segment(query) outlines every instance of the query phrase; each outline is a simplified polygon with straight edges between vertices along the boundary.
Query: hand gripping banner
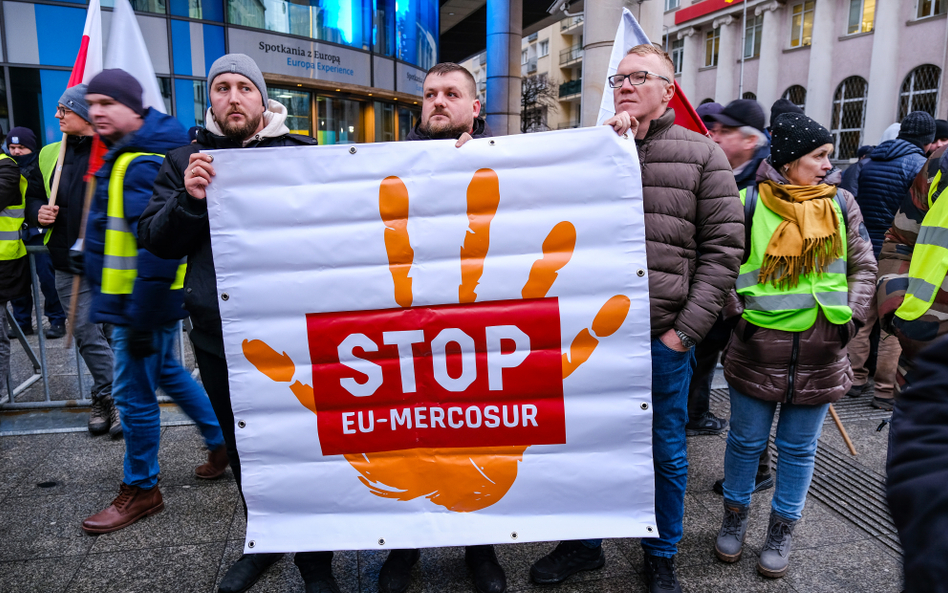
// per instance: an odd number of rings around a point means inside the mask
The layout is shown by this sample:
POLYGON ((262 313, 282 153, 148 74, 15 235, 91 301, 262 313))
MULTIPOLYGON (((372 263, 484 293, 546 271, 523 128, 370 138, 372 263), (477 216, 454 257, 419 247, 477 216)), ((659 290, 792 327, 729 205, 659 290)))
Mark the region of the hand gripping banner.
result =
POLYGON ((246 552, 406 548, 606 537, 656 536, 651 448, 650 323, 640 172, 634 143, 602 127, 470 141, 459 149, 450 141, 212 151, 216 175, 208 193, 209 217, 244 492, 249 510, 246 552))

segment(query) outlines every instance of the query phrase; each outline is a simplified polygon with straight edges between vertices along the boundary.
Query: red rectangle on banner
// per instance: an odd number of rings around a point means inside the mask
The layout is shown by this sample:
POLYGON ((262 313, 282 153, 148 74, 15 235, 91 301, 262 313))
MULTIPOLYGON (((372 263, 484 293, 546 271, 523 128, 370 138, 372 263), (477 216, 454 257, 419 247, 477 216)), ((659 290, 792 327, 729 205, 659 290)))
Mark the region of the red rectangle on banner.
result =
POLYGON ((372 452, 418 448, 457 448, 565 443, 565 418, 562 383, 562 361, 558 298, 545 298, 357 312, 308 314, 307 323, 319 437, 323 455, 372 452))
POLYGON ((675 24, 677 25, 723 9, 731 7, 741 3, 745 0, 704 0, 700 2, 678 10, 675 14, 675 24))

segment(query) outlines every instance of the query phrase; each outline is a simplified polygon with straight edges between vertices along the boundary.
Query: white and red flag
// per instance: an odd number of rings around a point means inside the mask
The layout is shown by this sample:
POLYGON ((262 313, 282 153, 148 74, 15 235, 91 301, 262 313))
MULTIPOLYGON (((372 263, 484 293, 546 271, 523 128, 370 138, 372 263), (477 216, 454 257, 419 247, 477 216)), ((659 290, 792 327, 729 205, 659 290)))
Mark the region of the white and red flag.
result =
POLYGON ((67 88, 83 83, 87 83, 103 69, 103 51, 101 13, 99 0, 90 0, 83 32, 80 48, 68 83, 67 88))
MULTIPOLYGON (((619 63, 631 48, 638 45, 650 43, 649 39, 628 8, 623 8, 623 13, 618 27, 606 77, 613 75, 617 72, 619 63)), ((708 131, 706 127, 676 81, 675 82, 675 93, 668 107, 675 109, 676 116, 675 123, 693 131, 706 135, 708 131)), ((607 119, 615 115, 613 95, 607 81, 603 88, 604 90, 597 125, 601 125, 607 119)))
POLYGON ((166 108, 149 53, 133 10, 128 0, 115 0, 110 29, 109 42, 105 58, 105 67, 110 69, 117 68, 124 70, 137 79, 143 90, 143 105, 147 108, 152 108, 162 113, 166 113, 166 108))

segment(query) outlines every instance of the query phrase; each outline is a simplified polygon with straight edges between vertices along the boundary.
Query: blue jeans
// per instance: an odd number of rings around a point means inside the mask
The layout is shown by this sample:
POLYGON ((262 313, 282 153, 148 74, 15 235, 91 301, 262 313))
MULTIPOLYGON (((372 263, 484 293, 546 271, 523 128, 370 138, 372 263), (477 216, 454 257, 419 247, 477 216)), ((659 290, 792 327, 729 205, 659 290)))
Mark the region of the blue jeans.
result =
POLYGON ((223 435, 204 389, 195 382, 174 356, 174 345, 178 335, 177 323, 164 326, 154 332, 158 352, 145 358, 134 358, 128 352, 130 328, 116 325, 113 332, 113 344, 115 360, 112 396, 119 409, 126 446, 124 465, 124 483, 148 489, 156 485, 159 471, 157 458, 160 438, 160 413, 155 390, 160 386, 197 425, 209 450, 217 449, 224 444, 223 435))
MULTIPOLYGON (((687 448, 685 426, 688 420, 688 393, 694 366, 694 356, 693 349, 686 352, 677 352, 667 347, 658 338, 651 341, 652 369, 652 404, 653 408, 652 445, 655 480, 655 509, 659 537, 642 539, 641 546, 648 555, 669 558, 677 554, 677 545, 683 534, 684 499, 688 472, 687 448)), ((582 542, 589 547, 598 547, 602 540, 586 540, 582 542)))
MULTIPOLYGON (((786 519, 797 520, 801 517, 814 469, 815 455, 824 420, 829 404, 815 405, 797 405, 790 403, 781 403, 775 442, 778 453, 776 487, 772 502, 772 511, 786 519)), ((725 459, 724 497, 726 501, 743 506, 750 505, 760 454, 767 447, 777 403, 760 400, 743 394, 731 387, 730 392, 731 416, 725 459)))

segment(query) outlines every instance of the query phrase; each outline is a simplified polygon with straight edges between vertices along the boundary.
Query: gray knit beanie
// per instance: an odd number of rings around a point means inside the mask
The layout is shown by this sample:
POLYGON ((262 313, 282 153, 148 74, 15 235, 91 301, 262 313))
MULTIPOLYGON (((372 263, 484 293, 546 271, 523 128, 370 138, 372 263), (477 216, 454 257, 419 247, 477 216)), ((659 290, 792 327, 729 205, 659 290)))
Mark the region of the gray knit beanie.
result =
POLYGON ((268 97, 267 88, 261 71, 253 59, 244 54, 235 53, 222 56, 213 63, 207 77, 208 91, 208 96, 211 97, 211 86, 216 77, 225 73, 235 73, 246 77, 254 84, 261 94, 264 108, 268 107, 268 97))
POLYGON ((913 111, 902 120, 900 129, 897 138, 905 140, 923 148, 934 141, 935 137, 936 124, 934 118, 926 112, 922 111, 913 111))
POLYGON ((59 103, 64 107, 74 112, 87 122, 92 123, 88 111, 89 107, 85 99, 87 88, 87 84, 79 84, 74 86, 67 88, 60 98, 59 103))

